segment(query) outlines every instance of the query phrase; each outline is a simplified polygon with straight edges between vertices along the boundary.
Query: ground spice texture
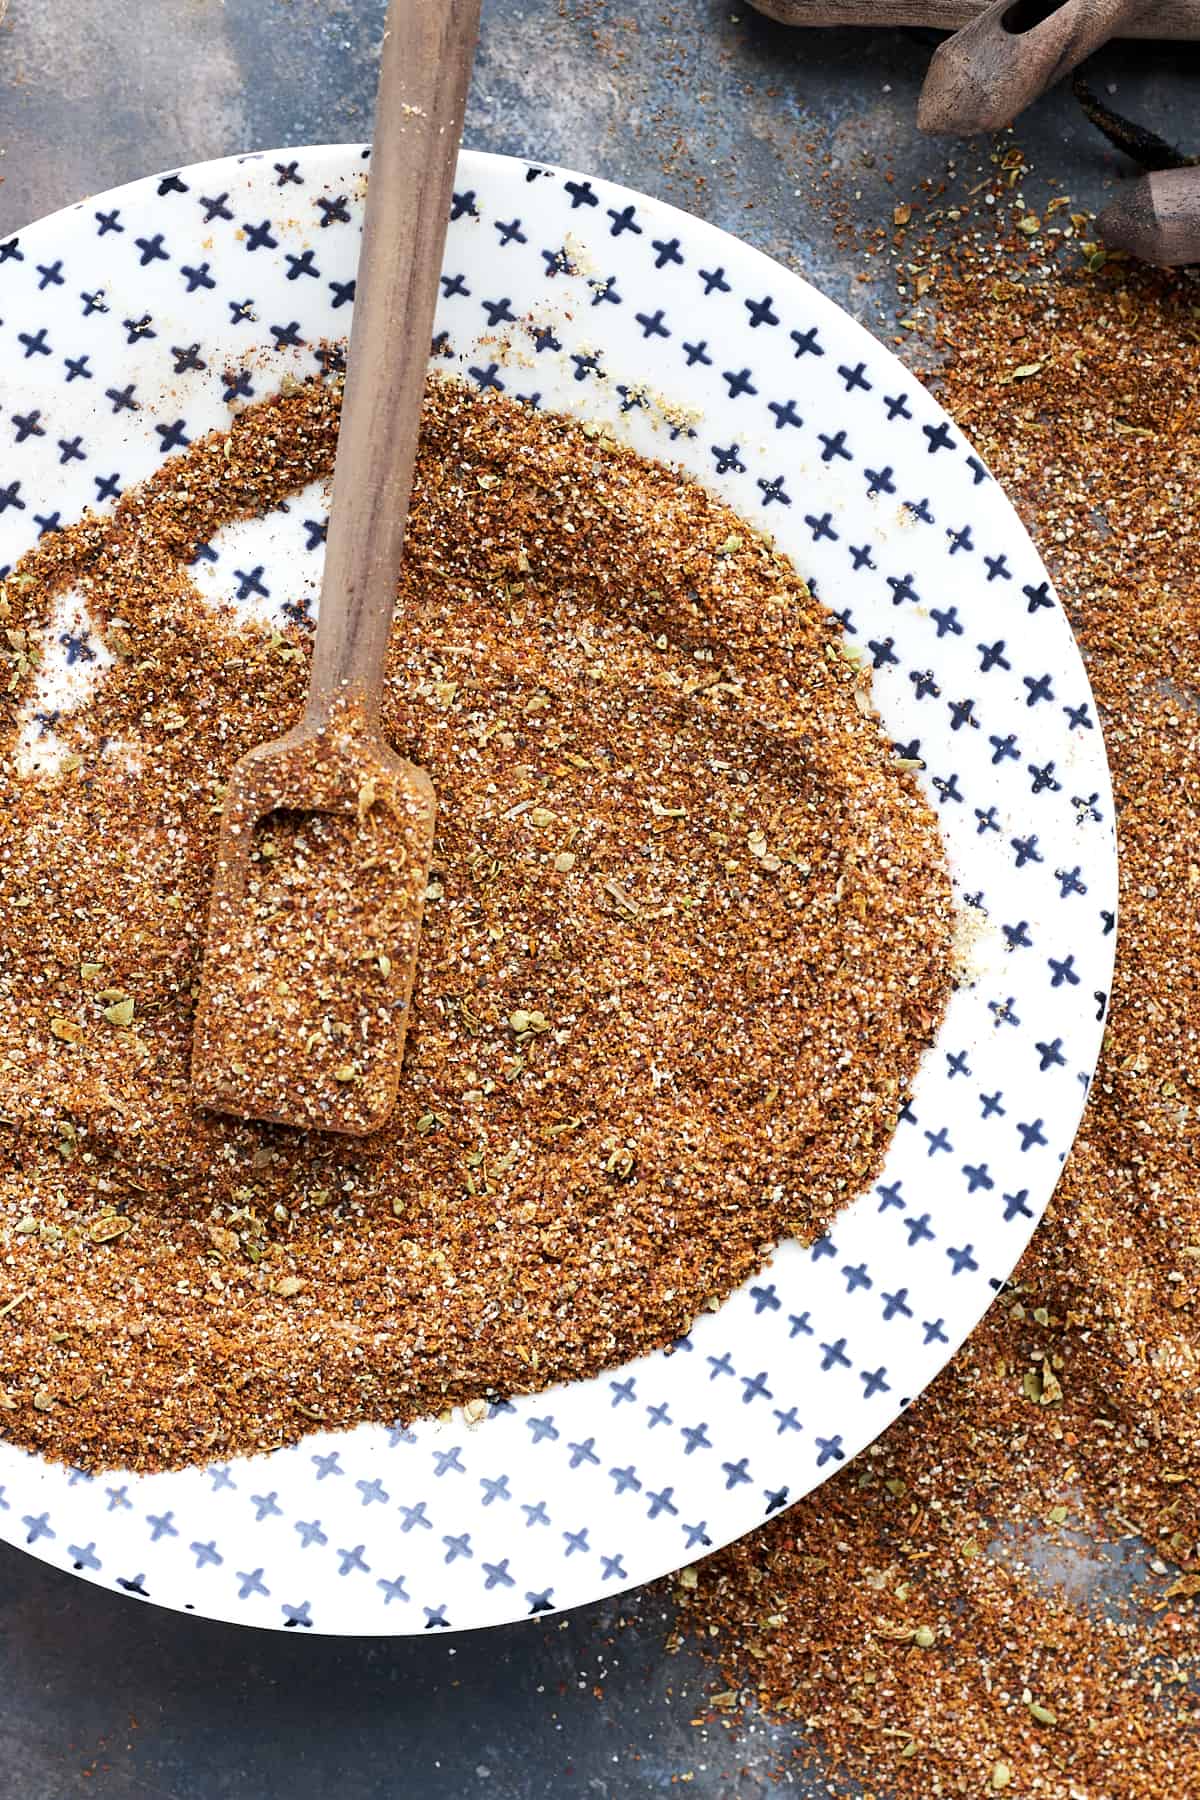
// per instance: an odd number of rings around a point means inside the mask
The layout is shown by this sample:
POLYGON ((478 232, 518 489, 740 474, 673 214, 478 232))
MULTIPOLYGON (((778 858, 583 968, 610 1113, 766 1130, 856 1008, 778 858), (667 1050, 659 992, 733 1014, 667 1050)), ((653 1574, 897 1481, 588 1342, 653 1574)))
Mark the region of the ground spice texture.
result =
POLYGON ((332 465, 339 386, 315 380, 244 412, 99 518, 45 538, 3 586, 8 682, 0 744, 0 905, 7 924, 0 990, 0 1425, 15 1442, 86 1467, 160 1468, 280 1445, 321 1424, 415 1416, 586 1375, 666 1341, 758 1267, 782 1233, 809 1236, 876 1171, 921 1049, 934 1031, 950 983, 951 897, 935 820, 871 711, 865 675, 843 655, 840 630, 778 553, 698 486, 572 423, 438 382, 429 395, 383 718, 389 741, 433 776, 440 808, 403 1081, 389 1127, 361 1142, 224 1119, 194 1110, 187 1081, 192 1018, 224 782, 237 758, 299 717, 310 637, 299 601, 287 630, 262 631, 200 602, 186 564, 224 519, 267 511, 332 465), (76 709, 38 720, 38 655, 79 606, 101 679, 76 709))
POLYGON ((874 1448, 785 1517, 681 1578, 684 1625, 719 1663, 716 1717, 732 1718, 744 1702, 809 1727, 790 1774, 807 1791, 903 1798, 1010 1793, 1056 1800, 1118 1800, 1200 1792, 1200 1408, 1200 827, 1194 798, 1200 789, 1200 284, 1194 272, 1170 277, 1106 259, 1064 197, 1036 209, 1013 194, 1024 160, 1010 148, 989 194, 998 225, 962 225, 953 242, 919 238, 919 208, 898 255, 937 274, 938 331, 930 350, 946 404, 1014 497, 1049 561, 1083 647, 1103 718, 1119 813, 1122 912, 1112 1014, 1089 1109, 1049 1214, 1004 1294, 940 1378, 874 1448))
POLYGON ((433 838, 435 802, 429 779, 389 751, 367 706, 352 695, 331 706, 318 729, 301 725, 300 735, 260 747, 231 774, 219 839, 200 989, 193 1020, 191 1076, 193 1103, 235 1116, 361 1136, 377 1131, 392 1113, 398 1086, 433 838), (282 804, 304 795, 305 809, 282 804))

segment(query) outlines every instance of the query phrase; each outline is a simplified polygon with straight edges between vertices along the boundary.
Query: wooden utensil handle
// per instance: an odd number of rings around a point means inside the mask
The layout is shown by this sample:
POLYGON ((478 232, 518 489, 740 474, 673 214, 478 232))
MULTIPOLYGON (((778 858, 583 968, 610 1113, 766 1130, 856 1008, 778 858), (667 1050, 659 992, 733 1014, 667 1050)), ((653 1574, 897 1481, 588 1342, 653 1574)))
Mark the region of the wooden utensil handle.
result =
POLYGON ((377 702, 395 600, 447 221, 479 18, 480 0, 391 0, 382 54, 366 213, 333 484, 332 511, 307 713, 310 723, 325 716, 332 698, 354 688, 371 710, 377 702))
POLYGON ((1200 166, 1156 172, 1126 184, 1098 219, 1098 229, 1105 242, 1114 249, 1122 249, 1146 261, 1171 266, 1200 262, 1200 166))
POLYGON ((966 135, 1004 128, 1051 84, 1065 76, 1129 20, 1152 9, 1149 0, 1042 0, 995 0, 980 16, 936 49, 918 104, 917 123, 924 132, 966 135))
MULTIPOLYGON (((990 0, 750 0, 757 10, 781 23, 793 26, 923 27, 957 32, 985 11, 990 0)), ((1147 13, 1125 22, 1117 35, 1128 38, 1191 40, 1200 38, 1200 0, 1160 0, 1147 13)))

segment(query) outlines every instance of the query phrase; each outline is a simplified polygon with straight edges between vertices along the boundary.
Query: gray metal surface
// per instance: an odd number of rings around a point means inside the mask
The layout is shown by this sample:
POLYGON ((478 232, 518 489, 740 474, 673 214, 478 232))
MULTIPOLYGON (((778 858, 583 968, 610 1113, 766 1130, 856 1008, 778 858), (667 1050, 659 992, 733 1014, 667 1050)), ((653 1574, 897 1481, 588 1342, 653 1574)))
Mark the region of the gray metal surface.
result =
MULTIPOLYGON (((760 1795, 790 1760, 796 1733, 761 1727, 738 1738, 693 1727, 705 1681, 690 1653, 667 1657, 670 1598, 656 1589, 556 1620, 446 1641, 309 1640, 257 1634, 176 1616, 97 1590, 0 1546, 0 1800, 143 1800, 380 1800, 412 1795, 425 1800, 553 1800, 572 1795, 627 1800, 685 1790, 699 1800, 760 1795)), ((863 283, 863 246, 915 181, 977 180, 990 146, 928 143, 914 129, 915 100, 933 37, 881 31, 800 34, 766 23, 739 0, 696 0, 669 13, 660 0, 489 0, 466 133, 472 145, 557 161, 623 181, 702 214, 807 274, 871 326, 895 316, 888 266, 863 283)), ((90 0, 13 0, 0 37, 0 237, 58 206, 147 172, 241 149, 368 137, 384 0, 154 0, 136 9, 90 0)), ((1119 46, 1094 61, 1091 77, 1104 96, 1171 137, 1200 132, 1196 101, 1200 54, 1176 46, 1119 46)), ((1058 91, 1025 115, 1018 138, 1039 172, 1027 189, 1034 201, 1051 173, 1077 203, 1096 205, 1127 168, 1082 120, 1068 93, 1058 91)))

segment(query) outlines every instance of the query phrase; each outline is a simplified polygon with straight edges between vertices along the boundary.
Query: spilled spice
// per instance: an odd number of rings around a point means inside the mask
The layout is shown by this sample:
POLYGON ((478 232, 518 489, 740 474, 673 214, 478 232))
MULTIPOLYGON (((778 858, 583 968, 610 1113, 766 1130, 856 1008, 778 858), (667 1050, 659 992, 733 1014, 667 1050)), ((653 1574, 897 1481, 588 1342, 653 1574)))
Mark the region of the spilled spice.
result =
POLYGON ((1049 562, 1079 637, 1103 719, 1118 808, 1122 909, 1112 1012, 1089 1108, 1050 1211, 1007 1289, 946 1371, 876 1445, 806 1501, 684 1578, 684 1625, 717 1664, 715 1717, 733 1720, 745 1702, 803 1727, 790 1776, 828 1791, 918 1800, 940 1795, 1036 1795, 1041 1800, 1124 1800, 1200 1792, 1200 1412, 1200 828, 1195 803, 1200 776, 1200 281, 1193 272, 1171 277, 1106 259, 1064 197, 1036 212, 1010 197, 1009 169, 1025 167, 1018 151, 1006 151, 996 227, 973 224, 953 245, 907 243, 909 264, 939 268, 938 335, 930 347, 946 404, 1016 500, 1049 562))
POLYGON ((0 738, 0 907, 10 924, 0 990, 0 1307, 0 1428, 16 1442, 83 1465, 152 1468, 278 1446, 321 1424, 416 1416, 585 1375, 666 1342, 761 1264, 782 1233, 809 1238, 877 1169, 919 1054, 936 1027, 949 985, 951 899, 935 819, 871 713, 866 678, 791 566, 703 489, 576 424, 439 382, 429 394, 382 718, 389 741, 432 775, 440 808, 403 1078, 387 1129, 362 1141, 249 1124, 194 1110, 187 1082, 192 1017, 224 785, 237 758, 299 717, 310 637, 297 594, 286 630, 260 629, 199 599, 187 562, 225 519, 267 511, 332 466, 339 388, 314 381, 242 413, 100 518, 44 538, 3 588, 10 677, 0 738), (40 663, 66 634, 90 653, 75 707, 51 705, 40 663))

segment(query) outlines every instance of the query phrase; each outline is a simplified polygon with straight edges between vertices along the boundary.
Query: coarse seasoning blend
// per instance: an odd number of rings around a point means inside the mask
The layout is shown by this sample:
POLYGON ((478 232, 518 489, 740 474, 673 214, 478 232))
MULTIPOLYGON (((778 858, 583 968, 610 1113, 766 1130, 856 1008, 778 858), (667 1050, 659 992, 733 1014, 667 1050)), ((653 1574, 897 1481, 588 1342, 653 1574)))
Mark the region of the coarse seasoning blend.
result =
MULTIPOLYGON (((872 711, 867 677, 843 653, 841 631, 782 557, 698 485, 575 424, 438 381, 429 392, 382 722, 390 741, 433 775, 439 827, 400 1097, 386 1129, 361 1141, 250 1124, 195 1110, 188 1087, 192 1018, 224 781, 242 751, 287 727, 303 704, 309 635, 300 604, 280 631, 260 631, 199 599, 187 562, 223 521, 264 512, 331 468, 340 390, 315 380, 245 411, 98 518, 44 539, 3 586, 9 667, 0 768, 0 906, 11 925, 0 973, 0 1427, 13 1441, 86 1467, 158 1468, 270 1448, 322 1426, 413 1417, 594 1373, 672 1339, 760 1265, 783 1233, 808 1238, 877 1171, 917 1060, 938 1025, 951 979, 952 899, 935 820, 872 711), (67 605, 85 619, 96 655, 89 693, 42 732, 37 659, 67 605)), ((278 820, 258 844, 254 892, 274 910, 289 898, 273 860, 295 872, 302 852, 278 820)))
POLYGON ((716 1712, 730 1719, 744 1700, 808 1727, 795 1752, 813 1781, 890 1800, 1008 1793, 1046 1800, 1137 1800, 1200 1793, 1200 1628, 1200 819, 1200 282, 1195 271, 1167 276, 1106 259, 1062 195, 1038 212, 1010 200, 1024 160, 1009 148, 994 189, 999 222, 956 229, 954 250, 914 229, 896 251, 904 272, 937 270, 940 396, 1018 503, 1048 558, 1078 636, 1103 721, 1118 810, 1122 910, 1109 1026, 1087 1113, 1053 1203, 1007 1289, 937 1381, 865 1456, 767 1527, 683 1577, 684 1625, 718 1664, 716 1712))

